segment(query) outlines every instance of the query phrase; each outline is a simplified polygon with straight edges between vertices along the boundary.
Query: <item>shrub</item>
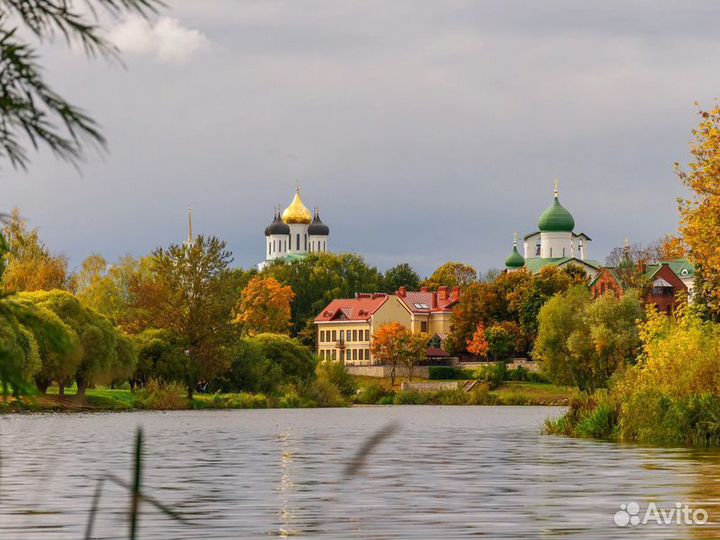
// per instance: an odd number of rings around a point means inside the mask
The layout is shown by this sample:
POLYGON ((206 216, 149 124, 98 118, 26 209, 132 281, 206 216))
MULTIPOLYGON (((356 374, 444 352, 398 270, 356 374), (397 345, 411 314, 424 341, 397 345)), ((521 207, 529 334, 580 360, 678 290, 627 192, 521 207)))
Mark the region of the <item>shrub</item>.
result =
MULTIPOLYGON (((385 398, 389 398, 391 404, 394 397, 394 392, 383 387, 377 383, 373 383, 361 389, 356 395, 354 399, 355 403, 362 404, 378 404, 385 398)), ((389 403, 381 403, 385 405, 389 403)))
POLYGON ((489 393, 490 388, 486 382, 475 386, 467 395, 467 405, 493 405, 496 401, 495 396, 489 393))
POLYGON ((441 390, 435 393, 431 398, 433 402, 439 405, 466 405, 468 402, 469 394, 462 389, 458 388, 451 390, 441 390))
POLYGON ((318 363, 316 371, 318 381, 325 381, 335 386, 343 397, 350 398, 356 394, 358 387, 356 379, 348 373, 346 367, 340 362, 334 362, 327 360, 318 363))
POLYGON ((309 406, 320 407, 338 407, 347 406, 348 402, 344 399, 337 386, 328 380, 323 379, 319 379, 304 385, 301 389, 301 397, 309 406))
POLYGON ((471 370, 462 369, 449 366, 429 366, 429 379, 434 380, 458 380, 473 379, 474 372, 471 370))
POLYGON ((508 371, 505 362, 498 362, 498 363, 478 368, 474 373, 474 378, 488 383, 490 389, 493 390, 499 387, 507 378, 508 371))
POLYGON ((186 394, 185 387, 176 383, 162 383, 152 378, 144 388, 137 393, 137 401, 138 407, 143 409, 164 410, 179 410, 188 408, 188 401, 185 395, 186 394))
POLYGON ((429 395, 425 393, 413 391, 403 391, 396 393, 394 398, 393 403, 399 405, 417 405, 426 404, 429 399, 429 395))

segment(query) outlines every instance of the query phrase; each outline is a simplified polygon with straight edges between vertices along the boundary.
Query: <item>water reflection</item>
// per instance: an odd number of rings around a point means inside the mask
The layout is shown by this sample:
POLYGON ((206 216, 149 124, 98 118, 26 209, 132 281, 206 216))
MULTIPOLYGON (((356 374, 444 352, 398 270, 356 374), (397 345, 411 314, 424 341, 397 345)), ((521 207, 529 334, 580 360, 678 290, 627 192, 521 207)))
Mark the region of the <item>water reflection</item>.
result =
MULTIPOLYGON (((540 436, 543 419, 559 409, 519 407, 396 407, 325 410, 217 411, 157 413, 17 416, 0 418, 0 443, 4 455, 0 490, 0 539, 63 540, 81 538, 97 477, 106 472, 129 477, 134 429, 143 424, 147 442, 145 487, 148 493, 182 512, 194 525, 187 528, 148 508, 144 510, 139 524, 143 540, 206 538, 223 539, 282 537, 331 539, 500 538, 720 538, 720 453, 651 448, 540 436), (633 501, 645 508, 652 502, 670 508, 676 501, 703 505, 714 524, 701 527, 647 525, 620 529, 612 520, 621 505, 633 501), (369 436, 396 420, 403 428, 366 451, 368 458, 358 460, 356 455, 369 436), (348 466, 360 462, 361 473, 347 476, 348 466)), ((120 539, 126 532, 127 493, 109 485, 104 493, 95 528, 97 538, 120 539)))

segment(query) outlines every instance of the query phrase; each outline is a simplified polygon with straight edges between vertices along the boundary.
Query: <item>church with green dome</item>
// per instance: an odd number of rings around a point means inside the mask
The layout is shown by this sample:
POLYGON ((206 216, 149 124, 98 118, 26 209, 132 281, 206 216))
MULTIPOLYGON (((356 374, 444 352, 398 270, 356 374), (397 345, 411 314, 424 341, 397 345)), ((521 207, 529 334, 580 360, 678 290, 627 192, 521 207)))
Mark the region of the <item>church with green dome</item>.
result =
POLYGON ((525 236, 523 240, 522 255, 518 249, 517 234, 513 246, 513 250, 505 261, 505 265, 508 271, 514 271, 526 267, 531 273, 537 273, 546 266, 555 266, 560 267, 572 264, 580 266, 586 271, 591 278, 598 274, 601 264, 597 261, 591 260, 588 256, 588 247, 592 239, 584 233, 575 233, 575 221, 571 213, 560 203, 558 184, 556 179, 553 203, 543 211, 538 220, 538 230, 525 236))

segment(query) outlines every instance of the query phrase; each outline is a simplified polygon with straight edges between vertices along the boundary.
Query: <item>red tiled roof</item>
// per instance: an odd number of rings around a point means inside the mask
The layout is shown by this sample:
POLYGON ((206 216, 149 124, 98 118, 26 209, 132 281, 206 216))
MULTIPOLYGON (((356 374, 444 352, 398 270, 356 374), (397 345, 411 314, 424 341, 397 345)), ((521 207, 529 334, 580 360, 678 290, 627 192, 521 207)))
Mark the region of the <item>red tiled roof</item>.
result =
POLYGON ((334 300, 315 318, 315 322, 326 322, 338 320, 357 321, 365 321, 379 309, 387 300, 390 296, 383 294, 358 294, 356 298, 348 299, 338 299, 334 300))
POLYGON ((426 355, 428 358, 435 357, 448 357, 449 355, 446 351, 441 348, 440 348, 431 347, 426 350, 426 355))
POLYGON ((452 307, 457 303, 459 294, 457 291, 448 291, 444 296, 441 292, 423 291, 418 292, 410 291, 399 291, 398 296, 413 313, 424 313, 448 311, 452 311, 452 307), (437 298, 435 306, 434 304, 434 298, 437 298))

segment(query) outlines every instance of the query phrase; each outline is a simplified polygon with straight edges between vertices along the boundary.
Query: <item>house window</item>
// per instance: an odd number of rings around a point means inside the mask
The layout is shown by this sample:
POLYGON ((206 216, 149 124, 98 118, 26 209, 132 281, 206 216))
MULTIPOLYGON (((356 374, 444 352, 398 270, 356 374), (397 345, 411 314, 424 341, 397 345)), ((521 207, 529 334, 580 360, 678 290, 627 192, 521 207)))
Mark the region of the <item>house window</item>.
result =
POLYGON ((353 330, 353 341, 357 341, 358 339, 358 334, 357 330, 353 330))
POLYGON ((348 349, 346 351, 346 360, 349 361, 351 360, 351 351, 352 350, 348 349))
POLYGON ((344 341, 344 330, 340 330, 340 341, 344 341))
POLYGON ((370 359, 370 351, 369 349, 365 349, 365 359, 368 360, 370 359))
POLYGON ((427 333, 428 329, 428 324, 426 321, 422 321, 421 324, 421 332, 423 333, 427 333))
POLYGON ((353 360, 357 360, 358 358, 358 354, 357 356, 358 351, 357 349, 353 349, 353 353, 352 351, 353 356, 353 360))
POLYGON ((332 340, 333 342, 337 340, 337 335, 336 330, 332 330, 332 340))
POLYGON ((336 349, 333 349, 332 352, 332 360, 336 360, 336 351, 337 353, 336 349))
POLYGON ((365 330, 365 337, 364 341, 369 341, 370 339, 369 334, 369 330, 365 330))

